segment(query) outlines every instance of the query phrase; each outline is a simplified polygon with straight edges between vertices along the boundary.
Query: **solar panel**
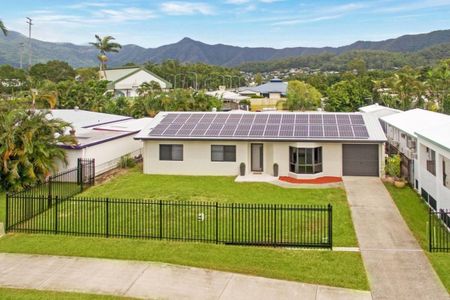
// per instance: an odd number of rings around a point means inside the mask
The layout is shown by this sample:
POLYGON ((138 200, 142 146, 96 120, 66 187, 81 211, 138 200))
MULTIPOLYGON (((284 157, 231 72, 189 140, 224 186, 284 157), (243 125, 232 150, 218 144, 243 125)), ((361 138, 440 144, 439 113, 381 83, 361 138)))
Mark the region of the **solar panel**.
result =
POLYGON ((347 138, 355 136, 353 134, 353 132, 352 127, 349 125, 338 125, 339 132, 339 136, 341 137, 345 137, 347 138))
POLYGON ((324 136, 327 137, 337 137, 339 136, 338 127, 335 125, 324 125, 324 136))
POLYGON ((368 138, 369 136, 369 134, 366 127, 364 126, 353 126, 353 130, 355 137, 360 138, 368 138))
POLYGON ((295 122, 295 115, 293 114, 285 114, 284 116, 283 114, 282 120, 282 124, 294 124, 295 122))
POLYGON ((218 136, 225 137, 235 137, 272 138, 281 137, 295 139, 312 139, 317 138, 340 139, 365 139, 369 138, 369 134, 364 122, 363 116, 357 114, 309 113, 284 114, 278 113, 264 113, 256 114, 238 113, 234 114, 224 113, 168 113, 160 122, 149 134, 151 136, 184 137, 191 136, 189 137, 203 136, 214 137, 218 136))
POLYGON ((354 125, 363 125, 365 124, 362 115, 350 115, 351 123, 354 125))
POLYGON ((309 119, 310 123, 317 124, 321 124, 323 123, 322 119, 322 115, 318 114, 313 114, 309 116, 309 119))
POLYGON ((324 135, 323 130, 323 126, 321 125, 310 125, 309 128, 309 136, 312 137, 323 137, 324 135))
POLYGON ((281 121, 281 117, 283 117, 279 114, 270 114, 268 120, 268 124, 279 124, 281 121))
POLYGON ((343 125, 350 124, 350 120, 348 115, 339 114, 337 115, 336 116, 337 120, 337 124, 339 125, 343 125))
POLYGON ((323 123, 326 124, 336 124, 336 115, 334 114, 325 114, 327 115, 323 115, 323 123))
POLYGON ((301 114, 296 115, 295 123, 306 124, 308 124, 309 120, 309 115, 307 114, 301 114))

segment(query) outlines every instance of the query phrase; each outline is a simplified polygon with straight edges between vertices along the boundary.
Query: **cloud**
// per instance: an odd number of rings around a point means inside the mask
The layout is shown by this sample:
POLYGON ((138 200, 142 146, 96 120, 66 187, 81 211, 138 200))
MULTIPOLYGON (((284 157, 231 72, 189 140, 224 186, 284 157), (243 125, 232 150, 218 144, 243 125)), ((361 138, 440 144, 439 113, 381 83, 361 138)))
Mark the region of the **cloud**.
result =
POLYGON ((187 2, 176 1, 172 2, 166 2, 161 5, 161 10, 165 13, 169 15, 191 15, 195 14, 210 15, 214 15, 214 9, 208 4, 200 2, 187 2))
POLYGON ((338 15, 323 16, 311 18, 304 18, 294 19, 283 21, 275 22, 270 25, 279 26, 292 25, 308 23, 312 23, 322 21, 335 19, 339 18, 343 16, 343 13, 338 15))
POLYGON ((417 10, 430 9, 440 7, 450 6, 450 0, 424 0, 426 1, 406 2, 408 3, 392 6, 388 6, 380 8, 375 10, 375 12, 382 13, 394 13, 406 11, 412 11, 417 10))
POLYGON ((156 18, 156 14, 151 10, 144 9, 140 8, 131 7, 127 8, 114 10, 112 9, 103 9, 96 13, 95 11, 94 15, 105 18, 109 21, 120 22, 132 21, 145 20, 156 18))

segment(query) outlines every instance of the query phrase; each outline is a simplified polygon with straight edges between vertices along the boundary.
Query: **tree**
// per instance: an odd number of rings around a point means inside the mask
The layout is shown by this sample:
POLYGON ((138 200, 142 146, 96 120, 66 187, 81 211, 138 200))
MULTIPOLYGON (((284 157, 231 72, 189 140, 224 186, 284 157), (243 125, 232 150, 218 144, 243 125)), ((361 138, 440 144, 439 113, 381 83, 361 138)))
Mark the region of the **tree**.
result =
POLYGON ((137 90, 138 95, 143 96, 147 95, 148 93, 156 91, 160 91, 162 90, 160 85, 158 82, 151 80, 153 81, 147 82, 145 82, 140 85, 137 90))
POLYGON ((2 21, 1 19, 0 22, 0 31, 2 31, 3 35, 6 36, 7 36, 8 32, 7 28, 6 27, 2 21))
POLYGON ((302 81, 295 80, 293 81, 289 81, 287 91, 287 96, 286 105, 287 109, 291 111, 298 110, 304 111, 317 109, 321 104, 321 100, 322 96, 320 92, 312 86, 302 81))
POLYGON ((348 63, 347 66, 348 71, 352 72, 356 72, 357 75, 362 76, 360 75, 364 75, 367 73, 367 69, 366 64, 364 60, 359 58, 355 58, 348 63))
POLYGON ((0 183, 2 188, 6 190, 19 190, 25 187, 30 186, 43 181, 52 171, 56 171, 57 161, 61 161, 66 162, 66 155, 64 149, 60 147, 61 144, 72 145, 76 143, 75 137, 70 135, 66 135, 65 132, 69 124, 60 120, 48 118, 48 112, 38 111, 33 112, 16 108, 11 108, 7 109, 2 109, 0 115, 0 183))
POLYGON ((89 44, 93 45, 96 49, 98 49, 100 53, 97 57, 100 63, 100 71, 103 71, 105 79, 107 79, 106 76, 106 63, 108 60, 108 58, 106 54, 110 52, 113 52, 118 53, 122 46, 118 43, 112 42, 115 38, 111 36, 99 37, 101 36, 95 35, 96 41, 89 44))
POLYGON ((371 92, 365 87, 361 80, 354 79, 352 80, 345 80, 337 83, 331 86, 327 91, 328 99, 326 100, 325 109, 326 111, 341 112, 351 112, 355 111, 360 107, 368 104, 368 100, 371 96, 371 92))
POLYGON ((76 80, 85 82, 91 80, 97 80, 98 78, 98 68, 90 67, 85 67, 83 68, 79 68, 75 70, 76 74, 76 80))
POLYGON ((428 94, 432 97, 432 100, 436 101, 440 111, 447 111, 446 108, 447 104, 446 101, 448 101, 450 97, 450 59, 441 62, 433 68, 427 72, 427 78, 426 82, 425 82, 428 94))
POLYGON ((262 75, 259 73, 257 73, 254 78, 254 80, 257 85, 261 85, 263 80, 262 75))
POLYGON ((422 106, 422 99, 424 88, 422 82, 418 80, 418 76, 413 69, 408 67, 401 70, 401 72, 396 73, 391 79, 391 84, 393 91, 397 94, 399 99, 401 103, 401 108, 404 110, 419 106, 422 106))
POLYGON ((53 60, 46 63, 39 63, 32 66, 29 73, 33 80, 36 81, 49 80, 53 82, 58 83, 58 82, 75 78, 76 74, 75 70, 66 62, 55 60, 53 60))

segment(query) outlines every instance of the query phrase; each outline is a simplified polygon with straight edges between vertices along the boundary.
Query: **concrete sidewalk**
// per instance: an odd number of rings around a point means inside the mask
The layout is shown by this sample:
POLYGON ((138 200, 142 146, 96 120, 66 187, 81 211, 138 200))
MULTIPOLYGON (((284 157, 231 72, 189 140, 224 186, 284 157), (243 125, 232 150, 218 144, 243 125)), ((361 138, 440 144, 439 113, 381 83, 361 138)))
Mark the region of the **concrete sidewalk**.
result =
POLYGON ((255 299, 259 300, 268 299, 314 299, 318 300, 331 299, 372 299, 369 292, 359 291, 286 281, 194 268, 155 263, 87 258, 14 254, 6 254, 0 253, 0 286, 5 287, 61 291, 83 292, 97 294, 104 294, 142 298, 175 299, 255 299))
POLYGON ((344 177, 344 183, 351 209, 351 213, 364 263, 367 270, 373 298, 378 299, 421 299, 448 300, 449 296, 440 280, 430 264, 425 254, 412 234, 386 189, 379 178, 369 177, 344 177))

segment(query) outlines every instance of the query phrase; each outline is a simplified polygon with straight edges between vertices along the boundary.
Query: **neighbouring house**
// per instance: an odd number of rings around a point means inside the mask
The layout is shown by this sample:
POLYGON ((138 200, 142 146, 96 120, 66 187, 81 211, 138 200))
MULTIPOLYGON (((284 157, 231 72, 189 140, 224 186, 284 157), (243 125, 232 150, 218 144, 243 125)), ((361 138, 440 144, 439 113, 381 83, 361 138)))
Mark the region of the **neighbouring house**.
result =
POLYGON ((223 110, 239 110, 240 108, 240 104, 239 104, 242 100, 246 100, 250 98, 247 96, 240 95, 239 93, 228 91, 223 88, 215 91, 210 91, 206 92, 207 95, 215 97, 223 101, 223 110))
POLYGON ((296 178, 317 178, 327 176, 380 176, 384 168, 384 153, 383 148, 386 138, 377 119, 365 114, 357 113, 292 112, 278 113, 236 112, 231 113, 197 112, 160 112, 150 126, 141 131, 135 138, 144 142, 143 160, 144 164, 144 173, 151 174, 202 175, 240 175, 241 165, 247 174, 270 176, 290 176, 296 178))
POLYGON ((403 111, 396 109, 395 109, 381 105, 377 103, 374 104, 362 107, 359 108, 359 111, 365 113, 369 114, 373 116, 378 119, 385 133, 387 132, 387 127, 386 123, 380 118, 394 114, 400 113, 403 111))
POLYGON ((76 109, 56 109, 51 111, 51 117, 61 119, 71 124, 74 130, 68 129, 68 133, 73 134, 77 137, 78 144, 74 146, 61 146, 66 149, 67 159, 67 164, 58 163, 58 172, 77 167, 77 162, 78 158, 86 158, 95 159, 95 173, 98 175, 115 168, 123 155, 129 155, 136 158, 142 154, 143 144, 133 138, 136 133, 148 126, 153 119, 151 118, 134 119, 130 117, 87 111, 76 109))
POLYGON ((420 109, 415 109, 381 118, 387 123, 387 128, 388 148, 390 153, 399 153, 402 158, 402 176, 406 177, 410 183, 422 196, 429 205, 435 209, 450 208, 450 181, 448 176, 450 172, 450 116, 443 114, 420 109))
POLYGON ((238 89, 239 94, 247 96, 253 96, 251 95, 262 96, 271 99, 280 99, 286 96, 288 83, 281 80, 282 79, 274 78, 268 82, 261 85, 256 86, 252 87, 242 87, 238 89))
POLYGON ((108 87, 108 91, 114 92, 117 96, 134 97, 138 96, 138 88, 144 83, 149 83, 153 81, 160 85, 161 89, 166 90, 172 88, 172 84, 171 83, 142 67, 125 67, 119 68, 110 69, 103 71, 99 71, 99 75, 101 80, 105 80, 109 81, 108 87))

